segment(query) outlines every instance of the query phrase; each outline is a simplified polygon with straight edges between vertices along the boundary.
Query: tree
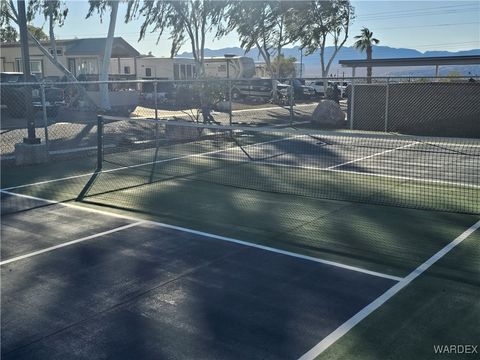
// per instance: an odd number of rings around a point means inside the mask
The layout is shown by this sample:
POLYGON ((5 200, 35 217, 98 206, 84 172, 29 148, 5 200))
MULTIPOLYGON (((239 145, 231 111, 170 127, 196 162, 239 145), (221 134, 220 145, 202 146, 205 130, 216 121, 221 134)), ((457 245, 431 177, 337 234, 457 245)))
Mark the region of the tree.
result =
MULTIPOLYGON (((82 96, 86 100, 94 107, 96 107, 95 103, 87 95, 84 87, 80 85, 74 75, 60 62, 55 57, 51 55, 49 50, 43 46, 39 40, 32 33, 28 32, 29 40, 33 42, 46 58, 60 71, 65 74, 66 80, 73 82, 78 92, 78 96, 82 96)), ((51 5, 50 0, 29 0, 29 7, 27 11, 27 16, 31 21, 35 15, 39 10, 37 9, 48 7, 50 12, 53 12, 53 20, 56 21, 63 15, 63 19, 59 21, 60 27, 63 23, 63 21, 67 14, 66 7, 62 11, 58 10, 62 5, 59 1, 54 1, 51 3, 55 4, 55 8, 51 5), (37 4, 42 4, 41 6, 37 4)), ((0 2, 0 26, 5 27, 10 26, 12 22, 18 25, 18 14, 12 0, 4 0, 0 2)), ((54 36, 49 40, 54 42, 54 36)))
POLYGON ((316 0, 314 1, 304 2, 293 12, 289 29, 292 37, 298 39, 302 49, 306 49, 305 55, 309 55, 319 50, 322 75, 324 82, 324 89, 327 85, 327 80, 331 65, 336 56, 347 40, 349 33, 349 26, 354 17, 354 9, 348 0, 336 0, 326 1, 316 0), (329 43, 333 43, 333 51, 327 56, 326 48, 329 43))
MULTIPOLYGON (((29 6, 27 16, 29 20, 33 20, 36 14, 40 14, 44 16, 44 19, 49 21, 49 33, 50 45, 53 51, 53 57, 57 63, 58 61, 57 54, 56 41, 54 32, 54 28, 57 24, 60 27, 64 25, 64 22, 68 14, 68 9, 65 3, 58 0, 29 0, 29 6)), ((42 40, 39 38, 40 37, 34 35, 38 40, 42 40)))
POLYGON ((49 41, 49 37, 48 36, 43 30, 43 28, 37 27, 33 26, 35 25, 28 24, 27 27, 28 32, 34 36, 34 37, 40 41, 49 41))
POLYGON ((193 55, 200 73, 203 77, 204 71, 204 54, 205 42, 207 34, 211 32, 215 32, 215 36, 218 36, 224 9, 226 5, 226 1, 208 0, 186 0, 182 1, 174 0, 169 0, 143 1, 142 5, 139 0, 135 0, 128 3, 126 19, 128 21, 143 15, 144 21, 141 26, 139 40, 143 39, 148 29, 151 28, 151 32, 158 32, 157 45, 164 32, 169 31, 169 37, 172 42, 170 54, 172 58, 177 54, 181 47, 189 40, 193 55))
POLYGON ((226 26, 222 29, 221 34, 224 35, 234 30, 238 33, 241 46, 245 53, 249 52, 253 47, 257 47, 260 55, 263 59, 269 72, 273 78, 279 75, 272 67, 272 58, 276 57, 280 59, 283 47, 295 41, 296 39, 292 32, 288 32, 291 11, 292 12, 299 2, 289 1, 232 1, 227 12, 228 21, 226 26))
MULTIPOLYGON (((116 0, 89 0, 90 8, 86 17, 89 18, 95 10, 100 14, 102 20, 103 15, 107 10, 108 5, 111 9, 109 26, 103 58, 102 66, 99 77, 99 81, 108 81, 108 76, 109 66, 113 45, 115 28, 119 2, 116 0)), ((100 83, 100 96, 101 108, 104 110, 110 110, 111 108, 109 98, 108 83, 100 83)))
POLYGON ((16 42, 18 37, 18 33, 16 29, 10 25, 8 25, 4 28, 0 28, 0 42, 3 43, 7 43, 16 42))
POLYGON ((272 68, 275 74, 280 78, 287 78, 294 77, 296 76, 296 72, 295 65, 296 59, 295 57, 291 57, 285 58, 285 56, 281 54, 281 55, 276 57, 272 63, 272 68))
MULTIPOLYGON (((361 34, 354 37, 357 41, 353 45, 353 47, 361 51, 366 51, 367 60, 372 60, 372 52, 373 44, 377 44, 381 41, 373 37, 373 33, 368 28, 364 27, 361 31, 361 34)), ((371 83, 372 69, 369 65, 367 68, 367 83, 371 83)))
POLYGON ((235 30, 238 35, 242 49, 247 53, 255 46, 258 50, 260 55, 263 59, 272 79, 273 99, 276 103, 278 97, 276 84, 274 79, 280 76, 280 67, 274 68, 272 62, 272 58, 276 57, 278 62, 281 62, 281 52, 284 46, 294 42, 296 39, 296 34, 287 30, 291 27, 291 14, 294 8, 298 7, 301 2, 289 1, 272 1, 268 0, 258 1, 236 1, 234 0, 229 3, 227 10, 228 23, 220 30, 220 35, 224 35, 235 30))

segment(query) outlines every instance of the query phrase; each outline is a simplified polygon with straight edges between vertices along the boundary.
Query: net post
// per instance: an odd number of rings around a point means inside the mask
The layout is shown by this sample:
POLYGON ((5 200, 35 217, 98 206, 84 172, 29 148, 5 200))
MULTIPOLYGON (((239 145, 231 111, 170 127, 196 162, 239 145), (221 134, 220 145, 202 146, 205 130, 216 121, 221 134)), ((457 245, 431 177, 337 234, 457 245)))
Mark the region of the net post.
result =
POLYGON ((101 172, 103 165, 103 115, 97 115, 97 163, 96 168, 94 172, 77 197, 75 201, 82 201, 85 197, 101 172))
POLYGON ((104 134, 103 127, 104 123, 103 122, 103 116, 101 115, 97 115, 97 163, 96 172, 100 172, 102 170, 103 166, 103 148, 104 150, 103 141, 103 132, 104 134))

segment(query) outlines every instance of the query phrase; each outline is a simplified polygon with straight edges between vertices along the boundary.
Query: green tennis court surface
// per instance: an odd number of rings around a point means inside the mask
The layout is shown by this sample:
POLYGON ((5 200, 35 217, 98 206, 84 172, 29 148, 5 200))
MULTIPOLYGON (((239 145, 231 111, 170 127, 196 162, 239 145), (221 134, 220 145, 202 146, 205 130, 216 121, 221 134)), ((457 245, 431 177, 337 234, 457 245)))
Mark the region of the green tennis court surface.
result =
POLYGON ((2 287, 2 354, 7 358, 52 358, 72 354, 82 359, 95 355, 125 358, 193 357, 252 358, 434 358, 434 346, 455 344, 478 345, 480 313, 478 298, 480 291, 479 215, 478 141, 309 133, 203 128, 202 133, 183 128, 171 131, 153 122, 150 133, 136 134, 129 125, 123 133, 105 134, 102 168, 88 186, 96 161, 85 159, 21 168, 5 168, 2 172, 2 287), (83 190, 83 200, 74 201, 83 190))

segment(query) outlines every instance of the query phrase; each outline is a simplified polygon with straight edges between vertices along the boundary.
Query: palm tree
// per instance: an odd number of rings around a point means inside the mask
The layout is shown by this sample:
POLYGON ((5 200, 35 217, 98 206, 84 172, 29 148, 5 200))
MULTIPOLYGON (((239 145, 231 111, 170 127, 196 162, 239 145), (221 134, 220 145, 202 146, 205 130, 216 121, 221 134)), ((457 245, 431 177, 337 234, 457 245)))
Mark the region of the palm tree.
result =
MULTIPOLYGON (((364 27, 361 31, 360 35, 353 37, 358 40, 353 44, 354 49, 359 49, 361 52, 366 51, 367 60, 372 60, 372 45, 380 43, 379 39, 373 38, 373 33, 368 28, 364 27)), ((372 69, 369 65, 367 68, 367 83, 371 83, 372 69)))

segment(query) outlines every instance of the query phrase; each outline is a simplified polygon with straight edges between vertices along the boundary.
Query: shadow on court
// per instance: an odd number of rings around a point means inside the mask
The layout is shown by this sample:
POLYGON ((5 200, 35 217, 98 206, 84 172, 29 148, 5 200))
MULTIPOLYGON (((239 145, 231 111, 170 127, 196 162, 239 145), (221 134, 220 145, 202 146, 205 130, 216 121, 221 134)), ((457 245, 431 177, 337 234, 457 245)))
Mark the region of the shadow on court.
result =
POLYGON ((394 280, 326 264, 245 244, 228 241, 151 222, 127 219, 69 206, 2 194, 2 310, 2 359, 120 358, 129 359, 189 358, 260 359, 298 358, 348 319, 394 284, 394 280))

